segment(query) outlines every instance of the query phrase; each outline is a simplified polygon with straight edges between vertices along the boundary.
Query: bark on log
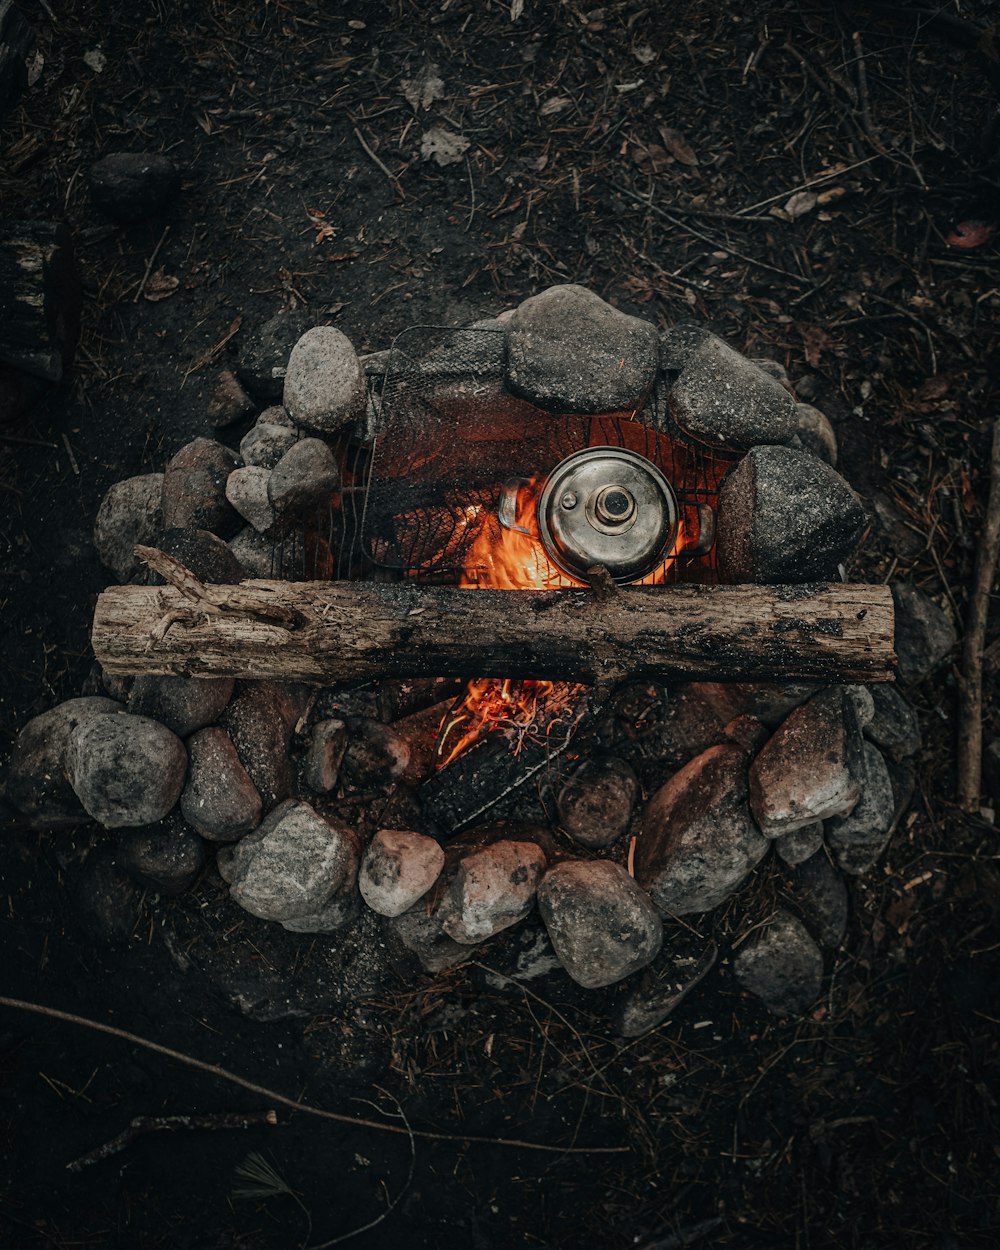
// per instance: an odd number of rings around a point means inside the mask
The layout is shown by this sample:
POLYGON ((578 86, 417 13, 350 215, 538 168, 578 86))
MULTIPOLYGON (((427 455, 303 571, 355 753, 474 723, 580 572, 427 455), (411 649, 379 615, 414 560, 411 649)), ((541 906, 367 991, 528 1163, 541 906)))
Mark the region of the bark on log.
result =
POLYGON ((890 590, 882 585, 716 586, 630 587, 602 603, 589 591, 499 591, 359 582, 301 582, 251 581, 236 587, 210 586, 211 601, 201 604, 173 587, 114 587, 99 595, 91 637, 96 657, 108 673, 266 678, 324 683, 392 676, 535 677, 607 685, 633 675, 659 679, 881 681, 894 679, 893 612, 890 590))
POLYGON ((72 358, 78 336, 81 297, 70 232, 65 225, 49 222, 0 222, 0 365, 9 366, 49 383, 59 383, 72 358))

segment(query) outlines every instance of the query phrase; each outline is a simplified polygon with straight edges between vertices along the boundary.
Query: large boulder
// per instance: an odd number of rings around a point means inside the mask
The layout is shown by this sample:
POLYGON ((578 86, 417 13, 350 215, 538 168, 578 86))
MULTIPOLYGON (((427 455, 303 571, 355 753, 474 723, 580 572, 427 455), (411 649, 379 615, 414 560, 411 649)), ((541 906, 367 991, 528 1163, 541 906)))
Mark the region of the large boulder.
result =
POLYGON ((164 474, 155 473, 127 478, 112 485, 105 495, 98 510, 94 530, 94 544, 102 564, 111 571, 119 582, 126 583, 140 571, 141 564, 133 549, 137 544, 149 545, 155 542, 162 526, 162 497, 164 474))
POLYGON ((66 764, 69 779, 83 807, 92 818, 109 829, 154 824, 164 818, 179 799, 184 782, 188 759, 183 742, 170 730, 158 722, 142 716, 123 714, 91 717, 79 723, 69 736, 66 764))
POLYGON ((650 323, 622 313, 582 286, 570 284, 551 287, 521 303, 506 324, 506 385, 510 391, 551 412, 600 413, 632 410, 641 407, 656 378, 659 349, 657 331, 650 323))
POLYGON ((71 735, 77 727, 95 717, 124 712, 123 704, 108 698, 93 696, 68 700, 28 721, 16 738, 7 777, 6 798, 23 815, 39 822, 86 815, 83 807, 74 791, 67 773, 67 754, 71 735))
POLYGON ((724 581, 736 583, 796 583, 837 578, 838 566, 851 555, 865 530, 867 516, 855 492, 832 467, 809 453, 779 446, 754 447, 725 478, 719 492, 717 542, 718 567, 724 581))
POLYGON ((586 988, 597 988, 619 982, 655 959, 662 942, 662 922, 649 898, 621 866, 607 860, 565 861, 549 869, 538 888, 538 908, 558 959, 572 979, 586 988))
POLYGON ((709 748, 677 772, 650 800, 644 812, 635 852, 635 880, 649 893, 658 911, 665 916, 707 911, 721 904, 738 888, 768 850, 770 844, 753 822, 747 800, 746 753, 734 745, 720 745, 709 748))

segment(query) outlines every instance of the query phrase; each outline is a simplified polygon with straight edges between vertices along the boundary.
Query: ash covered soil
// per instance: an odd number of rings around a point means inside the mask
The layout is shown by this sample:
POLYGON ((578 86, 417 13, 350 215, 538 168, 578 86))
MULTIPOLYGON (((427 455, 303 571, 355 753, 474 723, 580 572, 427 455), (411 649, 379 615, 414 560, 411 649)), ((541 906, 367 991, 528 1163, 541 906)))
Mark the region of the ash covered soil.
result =
MULTIPOLYGON (((1000 235, 962 247, 998 214, 997 31, 985 1, 928 15, 891 5, 640 3, 290 3, 63 4, 57 16, 26 0, 45 62, 39 80, 0 125, 0 203, 4 219, 66 219, 74 231, 85 290, 81 343, 70 384, 0 430, 1 753, 29 718, 80 692, 91 666, 87 640, 94 597, 108 581, 90 542, 97 505, 113 481, 155 471, 191 437, 212 433, 206 413, 219 373, 237 360, 242 337, 280 309, 305 308, 370 352, 415 323, 468 324, 556 283, 575 282, 662 326, 694 319, 745 352, 784 363, 801 394, 835 422, 845 475, 881 508, 851 577, 916 583, 962 623, 987 490, 990 423, 997 413, 1000 235), (183 172, 180 193, 151 221, 112 226, 87 195, 88 166, 111 150, 167 153, 183 172), (430 142, 454 162, 421 155, 435 127, 453 137, 430 142)), ((81 892, 80 859, 109 835, 91 828, 36 831, 12 821, 1 840, 3 993, 112 1023, 316 1106, 434 1133, 620 1149, 618 1154, 565 1154, 391 1135, 278 1109, 279 1126, 151 1133, 75 1173, 65 1165, 122 1132, 133 1117, 266 1112, 270 1099, 131 1044, 51 1019, 0 1009, 0 1223, 8 1246, 285 1247, 353 1236, 355 1246, 454 1246, 985 1247, 997 1244, 997 855, 992 815, 962 816, 954 806, 955 675, 950 661, 910 695, 924 723, 916 796, 877 873, 854 885, 848 939, 828 964, 824 997, 806 1019, 778 1020, 738 990, 726 960, 656 1033, 625 1042, 608 1025, 608 999, 553 975, 522 988, 477 966, 415 978, 318 946, 338 940, 274 933, 228 905, 212 875, 182 899, 105 907, 101 926, 81 892), (248 1198, 238 1170, 255 1151, 281 1179, 248 1198), (300 995, 304 1016, 273 1020, 286 994, 300 995)), ((730 932, 749 930, 780 888, 769 878, 747 887, 730 932)), ((1000 734, 1000 715, 988 697, 986 738, 1000 734)))

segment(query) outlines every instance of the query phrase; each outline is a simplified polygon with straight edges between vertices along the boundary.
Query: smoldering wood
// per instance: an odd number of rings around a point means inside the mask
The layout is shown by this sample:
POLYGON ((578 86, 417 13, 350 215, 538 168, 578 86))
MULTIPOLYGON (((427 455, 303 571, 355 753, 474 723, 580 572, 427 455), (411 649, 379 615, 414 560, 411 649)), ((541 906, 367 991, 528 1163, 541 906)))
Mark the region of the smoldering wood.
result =
POLYGON ((109 674, 215 676, 302 681, 323 684, 383 677, 458 676, 540 678, 585 682, 606 688, 630 676, 660 680, 825 681, 886 681, 894 679, 893 610, 890 589, 882 585, 712 586, 627 587, 603 602, 588 590, 504 591, 364 582, 285 582, 256 579, 233 587, 211 586, 211 603, 200 605, 195 592, 166 587, 121 586, 108 589, 98 597, 91 637, 96 657, 109 674))
POLYGON ((49 222, 0 222, 0 366, 8 366, 49 383, 59 383, 72 359, 79 333, 81 294, 70 231, 63 224, 49 222))

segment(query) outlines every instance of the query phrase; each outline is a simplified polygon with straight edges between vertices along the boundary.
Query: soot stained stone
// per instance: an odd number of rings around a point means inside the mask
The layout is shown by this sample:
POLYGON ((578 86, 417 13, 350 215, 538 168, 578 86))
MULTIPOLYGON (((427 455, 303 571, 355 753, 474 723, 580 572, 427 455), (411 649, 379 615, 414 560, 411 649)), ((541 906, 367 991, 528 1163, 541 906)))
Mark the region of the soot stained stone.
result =
POLYGON ((343 721, 336 719, 325 719, 314 724, 304 768, 304 780, 306 785, 317 794, 330 793, 337 785, 341 765, 348 743, 346 726, 343 721))
POLYGON ((124 712, 123 704, 97 695, 71 699, 28 721, 19 734, 14 746, 7 777, 6 798, 22 814, 39 821, 87 815, 72 787, 66 769, 70 737, 76 728, 93 717, 124 712))
POLYGON ((422 898, 408 911, 390 921, 390 929, 405 949, 415 955, 426 972, 437 973, 457 966, 474 956, 473 946, 456 942, 445 932, 436 913, 427 909, 422 898))
POLYGON ((367 408, 367 393, 363 373, 353 346, 344 334, 332 327, 318 326, 308 330, 295 344, 289 356, 283 390, 283 405, 295 423, 312 429, 332 433, 363 417, 367 408))
POLYGON ((127 707, 130 714, 149 717, 162 723, 182 738, 216 721, 226 707, 233 692, 235 681, 231 678, 191 678, 171 676, 139 676, 134 682, 127 707))
POLYGON ((248 833, 259 824, 262 808, 260 795, 240 761, 235 747, 226 731, 218 726, 210 726, 192 735, 187 744, 190 760, 187 781, 180 800, 180 808, 185 818, 199 834, 212 841, 231 841, 248 833))
POLYGON ((327 503, 340 484, 339 470, 330 447, 318 438, 303 438, 293 444, 267 477, 267 496, 276 513, 283 517, 300 517, 327 503))
POLYGON ((823 846, 823 821, 816 821, 797 829, 778 836, 775 840, 775 849, 777 854, 787 865, 794 866, 800 864, 815 854, 823 846))
POLYGON ((158 722, 142 716, 125 714, 92 717, 80 723, 70 734, 67 755, 67 772, 74 790, 88 814, 108 829, 153 824, 164 818, 179 799, 184 782, 188 759, 184 744, 173 732, 158 722))
POLYGON ((534 905, 537 887, 547 866, 547 857, 535 843, 502 839, 480 849, 463 854, 449 883, 439 909, 440 924, 448 936, 460 943, 476 944, 517 923, 527 915, 534 905))
POLYGON ((120 851, 120 862, 140 883, 165 895, 173 896, 184 893, 197 879, 205 863, 204 845, 196 833, 187 828, 181 816, 174 811, 158 825, 129 831, 125 834, 120 851))
POLYGON ((445 854, 440 844, 430 837, 412 831, 378 830, 363 857, 359 877, 359 888, 364 901, 374 911, 386 917, 396 917, 407 911, 434 886, 445 863, 445 854))
POLYGON ((800 1014, 815 1002, 822 984, 823 962, 821 951, 801 922, 785 910, 778 909, 768 926, 740 947, 733 961, 734 974, 742 987, 759 997, 772 1012, 779 1015, 800 1014))
POLYGON ((863 745, 863 766, 861 772, 861 797, 850 813, 827 821, 825 827, 825 837, 839 867, 851 875, 861 875, 873 866, 884 849, 892 826, 896 806, 891 780, 885 761, 876 747, 867 741, 863 745))
POLYGON ((822 946, 832 950, 839 947, 845 936, 849 910, 848 892, 844 877, 832 864, 825 850, 821 850, 797 866, 790 872, 791 894, 805 924, 814 934, 822 946))
POLYGON ((826 689, 792 712, 760 751, 750 769, 750 806, 763 834, 773 838, 830 817, 847 815, 855 806, 861 794, 861 740, 854 703, 840 686, 826 689))
POLYGON ((209 530, 225 540, 233 537, 241 527, 241 519, 226 497, 226 483, 230 473, 240 464, 234 451, 214 440, 198 437, 182 447, 166 465, 163 486, 163 520, 166 528, 193 528, 209 530))
MULTIPOLYGON (((240 568, 238 580, 253 578, 269 579, 278 575, 278 564, 274 542, 257 531, 251 526, 247 526, 230 542, 229 547, 240 568)), ((284 576, 291 580, 298 580, 302 570, 302 559, 297 559, 292 568, 287 567, 283 569, 284 576)))
POLYGON ((404 738, 392 727, 370 717, 354 716, 346 718, 350 737, 342 767, 355 788, 363 789, 402 777, 409 765, 411 756, 410 747, 404 738))
POLYGON ((262 466, 248 465, 234 470, 229 476, 226 485, 226 497, 242 518, 261 534, 267 535, 274 529, 277 517, 269 496, 270 471, 262 466))
POLYGON ((682 931, 665 938, 661 954, 638 978, 638 982, 623 992, 614 1007, 613 1021, 618 1033, 625 1037, 639 1037, 658 1027, 669 1019, 688 995, 707 975, 717 963, 718 951, 715 942, 704 943, 682 931))
POLYGON ((611 757, 597 757, 585 761, 575 772, 559 793, 557 804, 560 826, 573 840, 588 848, 608 847, 619 838, 628 827, 639 791, 638 779, 630 766, 623 760, 611 757))
POLYGON ((111 946, 123 945, 128 942, 138 919, 141 902, 141 890, 130 878, 110 847, 100 847, 89 856, 71 886, 72 898, 81 921, 88 934, 98 942, 111 946))
POLYGON ((788 714, 818 691, 818 686, 806 683, 729 683, 699 682, 691 686, 712 708, 724 725, 739 717, 749 716, 773 730, 778 727, 788 714))
MULTIPOLYGON (((245 574, 239 561, 225 541, 209 530, 194 528, 173 528, 163 532, 156 545, 162 550, 177 559, 202 582, 210 584, 235 584, 244 578, 245 574)), ((163 578, 150 571, 149 578, 151 584, 163 584, 163 578)))
POLYGON ((114 484, 106 493, 97 513, 94 530, 94 544, 102 564, 112 572, 119 582, 126 583, 140 571, 142 565, 134 552, 135 544, 150 545, 154 543, 162 525, 162 510, 163 474, 148 474, 129 478, 114 484))
POLYGON ((866 514, 856 494, 832 467, 806 452, 778 446, 754 447, 725 479, 719 491, 717 549, 720 573, 725 582, 795 583, 836 578, 838 565, 850 556, 865 530, 866 514))
POLYGON ((800 403, 795 405, 796 429, 792 444, 823 460, 831 466, 836 467, 838 456, 838 447, 836 435, 828 418, 818 409, 807 404, 800 403))
POLYGON ((663 336, 660 359, 668 378, 674 378, 666 398, 675 420, 681 428, 710 446, 744 450, 760 444, 788 442, 796 432, 797 423, 794 400, 784 385, 705 328, 682 324, 667 331, 663 336))
POLYGON ((242 763, 260 795, 265 811, 269 811, 292 793, 293 772, 288 753, 291 736, 299 715, 298 703, 285 688, 274 682, 239 682, 236 694, 223 713, 221 724, 230 736, 242 763))
POLYGON ((636 842, 635 880, 648 891, 657 910, 665 916, 707 911, 725 901, 741 884, 766 853, 770 844, 753 822, 747 801, 746 754, 740 747, 721 745, 710 748, 681 769, 650 799, 642 818, 641 832, 636 842))
POLYGON ((179 170, 170 159, 158 154, 110 153, 91 165, 88 181, 92 200, 99 209, 115 221, 124 224, 137 222, 153 215, 173 196, 180 184, 179 170))
POLYGON ((650 963, 661 949, 663 923, 646 894, 620 865, 604 860, 562 862, 545 874, 538 891, 539 910, 559 961, 576 983, 591 989, 616 983, 650 963))
POLYGON ((915 711, 894 685, 880 683, 871 688, 874 711, 873 718, 864 729, 865 736, 875 743, 882 753, 896 763, 900 763, 914 755, 921 747, 921 734, 915 711))
POLYGON ((906 682, 916 682, 924 679, 936 668, 957 644, 957 633, 947 615, 931 598, 918 588, 908 583, 896 583, 891 587, 895 608, 895 645, 900 677, 906 682))
POLYGON ((290 310, 277 313, 261 325, 243 336, 237 371, 239 379, 255 398, 263 402, 275 403, 281 400, 290 356, 295 345, 302 336, 314 326, 314 316, 306 310, 290 310))
POLYGON ((357 839, 348 827, 324 817, 307 804, 292 799, 276 808, 260 826, 234 846, 225 869, 232 897, 242 908, 263 919, 276 920, 291 928, 290 922, 298 922, 297 931, 315 931, 320 927, 335 930, 353 918, 354 908, 351 901, 358 869, 357 839))
POLYGON ((640 408, 655 379, 658 357, 658 336, 654 325, 622 313, 582 286, 570 284, 551 287, 521 303, 506 324, 506 384, 510 391, 551 412, 601 413, 640 408))
POLYGON ((219 376, 207 409, 207 415, 210 422, 215 428, 223 428, 236 423, 251 414, 255 408, 253 402, 231 370, 223 370, 219 376))
POLYGON ((281 413, 285 410, 271 408, 262 413, 256 423, 240 442, 240 455, 246 465, 269 469, 274 468, 284 455, 297 441, 298 435, 290 423, 282 423, 274 419, 267 420, 269 414, 281 413))

